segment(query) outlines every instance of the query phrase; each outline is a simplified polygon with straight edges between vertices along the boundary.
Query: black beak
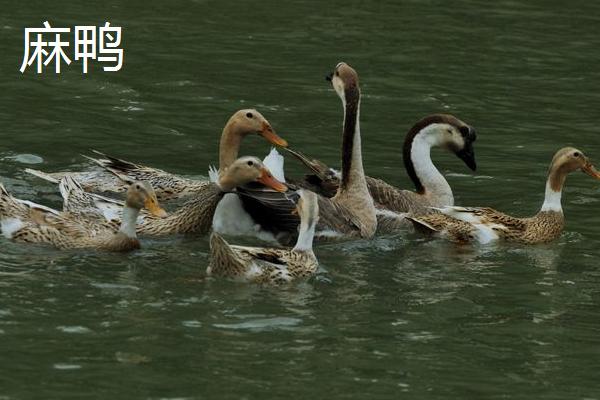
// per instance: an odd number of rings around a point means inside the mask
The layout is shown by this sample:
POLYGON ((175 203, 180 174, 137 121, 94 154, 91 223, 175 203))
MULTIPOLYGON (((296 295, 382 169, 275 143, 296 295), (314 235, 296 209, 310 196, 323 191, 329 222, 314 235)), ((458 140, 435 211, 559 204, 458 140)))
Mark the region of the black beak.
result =
POLYGON ((470 141, 465 144, 465 146, 463 149, 456 152, 457 157, 459 157, 472 171, 476 171, 477 166, 476 165, 474 150, 471 142, 470 141))
POLYGON ((333 72, 325 76, 325 80, 330 82, 332 81, 333 73, 333 72))

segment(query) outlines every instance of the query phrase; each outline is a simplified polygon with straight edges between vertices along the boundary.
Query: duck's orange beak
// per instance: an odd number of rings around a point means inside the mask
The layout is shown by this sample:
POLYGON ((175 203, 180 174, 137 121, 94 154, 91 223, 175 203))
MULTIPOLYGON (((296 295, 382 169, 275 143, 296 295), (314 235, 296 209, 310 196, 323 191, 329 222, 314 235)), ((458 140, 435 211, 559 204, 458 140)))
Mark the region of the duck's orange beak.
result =
POLYGON ((589 161, 581 168, 583 172, 596 179, 600 179, 600 172, 596 170, 594 166, 589 161))
POLYGON ((153 215, 161 218, 165 218, 168 214, 165 210, 161 208, 156 197, 154 196, 149 196, 144 203, 144 207, 153 215))
POLYGON ((274 145, 283 147, 287 147, 288 145, 287 141, 276 134, 272 127, 267 122, 263 122, 262 130, 260 131, 260 135, 264 137, 268 141, 274 145))
POLYGON ((288 189, 288 187, 273 177, 269 170, 265 168, 262 168, 260 177, 256 180, 266 186, 271 188, 279 192, 286 192, 288 189))

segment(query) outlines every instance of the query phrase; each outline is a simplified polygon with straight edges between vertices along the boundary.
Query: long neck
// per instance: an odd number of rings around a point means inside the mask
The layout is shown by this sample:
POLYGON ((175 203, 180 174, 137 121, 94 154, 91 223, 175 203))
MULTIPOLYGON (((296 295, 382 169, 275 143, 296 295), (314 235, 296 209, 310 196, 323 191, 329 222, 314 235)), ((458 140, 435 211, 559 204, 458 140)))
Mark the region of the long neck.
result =
POLYGON ((312 217, 309 221, 307 218, 302 218, 301 222, 300 227, 299 235, 295 246, 294 246, 293 250, 298 251, 302 251, 306 252, 308 251, 312 251, 313 240, 317 223, 317 219, 312 217))
POLYGON ((140 210, 130 207, 126 205, 123 210, 122 222, 119 231, 125 235, 130 238, 136 238, 136 232, 137 218, 139 214, 140 210))
POLYGON ((546 184, 545 195, 544 202, 541 209, 542 212, 552 211, 557 212, 562 212, 562 207, 561 203, 562 191, 566 178, 566 174, 559 169, 551 168, 546 184))
POLYGON ((237 159, 242 139, 242 136, 236 128, 235 122, 229 121, 224 128, 221 137, 219 149, 219 171, 223 171, 227 168, 237 159))
POLYGON ((342 181, 340 187, 340 191, 347 191, 359 189, 367 191, 367 188, 362 159, 361 141, 359 121, 360 97, 360 93, 359 88, 355 87, 346 90, 343 101, 344 109, 343 144, 342 145, 342 181))
POLYGON ((404 159, 405 167, 409 176, 414 183, 417 193, 430 197, 434 203, 441 205, 450 206, 454 205, 453 193, 449 184, 433 163, 431 159, 431 148, 437 145, 435 135, 431 135, 422 131, 405 142, 404 159))

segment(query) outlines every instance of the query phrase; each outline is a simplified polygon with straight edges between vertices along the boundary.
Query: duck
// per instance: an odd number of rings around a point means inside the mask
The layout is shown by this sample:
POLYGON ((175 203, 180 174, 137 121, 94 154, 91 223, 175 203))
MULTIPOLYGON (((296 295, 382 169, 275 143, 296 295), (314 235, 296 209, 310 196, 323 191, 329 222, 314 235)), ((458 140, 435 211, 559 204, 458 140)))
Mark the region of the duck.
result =
POLYGON ((210 261, 206 273, 210 276, 230 278, 238 281, 266 285, 281 285, 308 278, 314 275, 318 268, 318 261, 313 251, 313 240, 317 223, 319 218, 319 209, 317 193, 301 189, 293 194, 297 200, 296 211, 301 221, 298 238, 294 247, 290 249, 280 248, 251 247, 231 245, 218 233, 212 232, 210 240, 210 261))
MULTIPOLYGON (((368 188, 363 166, 360 125, 360 102, 361 96, 358 73, 349 64, 340 61, 328 78, 342 102, 344 114, 342 134, 342 166, 339 176, 339 184, 334 195, 330 197, 319 194, 318 198, 319 208, 319 221, 315 235, 315 240, 334 240, 354 238, 368 239, 373 237, 377 229, 376 209, 368 188)), ((245 210, 261 228, 272 233, 280 244, 292 244, 297 236, 298 217, 290 217, 294 206, 286 196, 272 191, 264 191, 260 188, 243 188, 237 191, 245 210)))
POLYGON ((102 169, 99 170, 78 172, 64 172, 48 173, 33 169, 26 169, 25 171, 40 178, 56 183, 63 177, 67 175, 75 177, 87 192, 122 192, 134 181, 145 181, 152 185, 159 201, 169 201, 188 197, 202 191, 204 187, 217 179, 219 171, 224 171, 238 158, 241 142, 247 135, 256 134, 261 136, 274 146, 288 147, 287 141, 278 135, 264 116, 255 109, 242 109, 234 113, 227 122, 222 132, 219 147, 219 168, 209 167, 210 181, 196 180, 183 177, 155 168, 135 163, 108 155, 96 150, 92 152, 101 158, 84 156, 102 169))
POLYGON ((485 244, 498 241, 513 242, 527 245, 551 242, 559 237, 564 229, 565 221, 562 206, 562 191, 568 174, 579 170, 596 179, 600 179, 600 175, 587 156, 581 151, 572 147, 566 147, 557 151, 552 160, 547 177, 544 201, 538 213, 531 217, 524 218, 514 217, 491 208, 448 206, 434 209, 438 212, 421 217, 415 216, 406 217, 420 231, 439 236, 458 243, 467 243, 474 242, 485 244))
MULTIPOLYGON (((415 191, 400 189, 380 179, 366 176, 367 184, 379 213, 387 211, 414 214, 429 213, 429 207, 454 206, 453 192, 448 182, 432 161, 430 153, 433 147, 443 148, 453 153, 475 172, 477 168, 473 144, 477 137, 475 129, 453 115, 447 114, 431 114, 417 121, 406 134, 403 147, 403 162, 408 175, 415 187, 415 191)), ((318 160, 310 159, 300 152, 290 148, 284 149, 298 159, 313 172, 297 185, 310 188, 329 198, 339 185, 339 172, 318 160)))
MULTIPOLYGON (((206 185, 191 198, 181 206, 164 218, 157 218, 151 214, 139 214, 138 234, 148 236, 160 236, 178 234, 196 234, 203 235, 209 233, 212 228, 212 221, 218 205, 226 194, 235 192, 236 187, 252 183, 260 184, 280 192, 286 192, 288 187, 276 179, 258 158, 250 156, 244 156, 236 160, 224 171, 220 174, 217 182, 212 182, 206 185)), ((104 218, 104 220, 113 223, 120 223, 123 217, 116 210, 115 202, 97 194, 87 193, 88 195, 70 199, 64 206, 70 210, 86 210, 95 209, 97 214, 104 218)))
MULTIPOLYGON (((80 212, 59 211, 33 202, 15 198, 0 183, 0 228, 4 237, 16 242, 48 244, 62 250, 67 249, 95 249, 114 252, 126 252, 141 248, 136 232, 137 216, 143 207, 158 218, 164 218, 168 215, 160 206, 152 187, 148 182, 135 181, 128 188, 122 211, 123 218, 119 224, 101 220, 95 216, 80 212)), ((61 192, 65 197, 78 196, 83 190, 80 184, 71 176, 64 176, 60 181, 61 192)))

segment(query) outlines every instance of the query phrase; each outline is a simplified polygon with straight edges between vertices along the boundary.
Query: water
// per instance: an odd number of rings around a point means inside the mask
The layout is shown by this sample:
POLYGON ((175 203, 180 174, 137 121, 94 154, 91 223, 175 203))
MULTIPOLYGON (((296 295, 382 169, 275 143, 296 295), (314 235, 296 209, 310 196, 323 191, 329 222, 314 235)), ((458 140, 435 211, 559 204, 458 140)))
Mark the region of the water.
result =
MULTIPOLYGON (((16 195, 59 206, 55 188, 21 172, 27 167, 57 170, 87 166, 79 155, 93 148, 189 176, 202 176, 217 157, 218 135, 228 117, 238 108, 257 107, 294 147, 333 165, 339 165, 341 105, 323 78, 342 59, 359 70, 363 92, 362 125, 366 171, 400 186, 410 187, 400 159, 402 137, 415 120, 431 112, 451 112, 477 128, 478 173, 472 175, 456 157, 439 150, 433 155, 454 189, 458 205, 489 205, 517 215, 533 214, 541 204, 546 170, 555 149, 573 144, 600 162, 597 115, 600 98, 598 31, 600 5, 593 2, 528 1, 386 1, 275 2, 154 1, 77 3, 62 1, 2 4, 0 72, 0 178, 16 195), (53 26, 100 25, 106 20, 124 29, 125 64, 122 71, 104 74, 95 63, 86 77, 77 62, 60 75, 20 73, 23 27, 39 26, 47 19, 53 26)), ((598 379, 600 282, 598 239, 600 185, 581 173, 570 176, 565 196, 566 232, 555 244, 531 247, 501 245, 470 248, 405 235, 317 247, 323 269, 315 280, 283 289, 260 288, 205 278, 207 238, 178 237, 144 241, 144 249, 126 256, 87 251, 63 252, 0 241, 0 399, 98 398, 151 399, 244 398, 415 398, 600 399, 598 379)), ((243 143, 243 154, 265 155, 269 146, 254 136, 243 143)), ((301 173, 299 165, 289 159, 289 173, 301 173)))

